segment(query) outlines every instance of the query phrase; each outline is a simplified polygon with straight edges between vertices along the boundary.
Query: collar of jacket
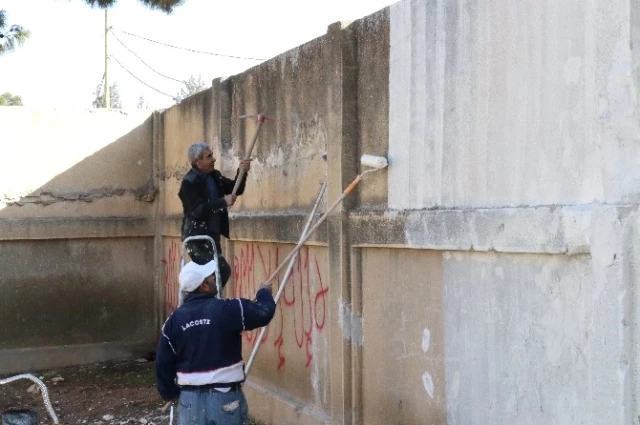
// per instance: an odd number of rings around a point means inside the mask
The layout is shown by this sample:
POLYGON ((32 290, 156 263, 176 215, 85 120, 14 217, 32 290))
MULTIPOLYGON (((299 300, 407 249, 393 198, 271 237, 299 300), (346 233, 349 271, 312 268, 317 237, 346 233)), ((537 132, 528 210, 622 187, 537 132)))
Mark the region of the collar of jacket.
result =
POLYGON ((198 292, 196 293, 191 293, 186 296, 184 300, 184 304, 185 303, 202 299, 213 298, 215 298, 215 296, 211 294, 198 292))
POLYGON ((215 169, 210 173, 204 173, 194 167, 192 167, 188 174, 192 174, 196 176, 196 178, 204 178, 209 175, 210 175, 215 177, 220 175, 220 171, 216 169, 215 169))
POLYGON ((191 171, 198 176, 199 176, 203 177, 207 175, 207 173, 204 173, 198 169, 196 167, 192 166, 191 171))

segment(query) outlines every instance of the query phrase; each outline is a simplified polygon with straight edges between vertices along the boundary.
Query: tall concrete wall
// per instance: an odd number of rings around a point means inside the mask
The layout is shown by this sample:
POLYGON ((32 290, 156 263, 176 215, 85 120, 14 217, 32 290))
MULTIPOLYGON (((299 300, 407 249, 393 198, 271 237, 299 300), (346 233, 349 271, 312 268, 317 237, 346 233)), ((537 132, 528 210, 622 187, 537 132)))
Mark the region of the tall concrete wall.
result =
MULTIPOLYGON (((441 309, 440 327, 423 355, 430 359, 432 350, 442 350, 440 360, 415 375, 413 389, 424 393, 426 421, 451 424, 638 423, 637 384, 637 242, 640 142, 637 95, 638 73, 637 29, 639 25, 636 1, 536 3, 405 1, 390 7, 389 147, 388 208, 401 211, 393 219, 398 244, 440 253, 442 296, 439 303, 425 302, 425 310, 441 309)), ((420 334, 399 335, 400 340, 419 340, 420 334)), ((412 315, 429 329, 427 315, 412 315)))
POLYGON ((0 373, 27 372, 46 368, 134 355, 153 348, 158 319, 155 289, 153 206, 157 185, 153 178, 153 121, 148 111, 37 111, 21 107, 2 107, 0 111, 1 142, 0 147, 0 304, 0 373))
MULTIPOLYGON (((320 210, 325 211, 361 170, 357 161, 363 153, 389 157, 389 168, 370 173, 318 229, 295 262, 280 305, 245 388, 252 415, 270 424, 639 424, 637 324, 640 214, 638 101, 640 8, 635 2, 461 2, 405 0, 359 21, 332 24, 325 35, 231 78, 214 80, 212 87, 149 119, 124 138, 153 165, 132 166, 130 151, 117 149, 119 135, 105 137, 108 163, 117 168, 106 186, 93 177, 101 163, 81 156, 68 162, 79 174, 41 176, 39 183, 6 194, 1 249, 12 261, 2 269, 7 289, 21 276, 59 276, 56 288, 80 288, 85 277, 108 269, 113 286, 102 284, 107 322, 123 328, 128 322, 120 313, 137 304, 140 324, 121 331, 130 341, 156 338, 160 319, 174 308, 181 259, 179 184, 188 167, 185 148, 197 141, 210 142, 222 173, 232 176, 256 129, 255 121, 238 119, 243 114, 265 113, 278 119, 265 122, 257 144, 245 194, 231 210, 231 238, 222 245, 234 272, 225 295, 250 297, 294 247, 323 181, 328 188, 320 210), (96 258, 89 269, 60 263, 63 256, 96 258), (131 276, 139 280, 133 295, 124 291, 131 276), (43 257, 32 275, 25 259, 43 257), (142 302, 145 291, 153 292, 155 309, 142 302), (135 275, 132 263, 146 266, 135 275)), ((89 344, 112 339, 100 315, 89 324, 100 332, 85 334, 82 326, 68 335, 47 338, 51 344, 89 344)), ((40 327, 25 335, 0 326, 10 344, 0 355, 40 346, 45 337, 40 327)), ((256 341, 257 332, 244 334, 246 359, 256 341)), ((36 310, 44 304, 22 302, 8 311, 36 310)), ((45 305, 52 320, 61 317, 58 308, 45 305)), ((37 129, 34 117, 14 116, 37 129)), ((41 277, 35 281, 49 292, 41 277)), ((55 329, 74 324, 61 321, 55 329)))

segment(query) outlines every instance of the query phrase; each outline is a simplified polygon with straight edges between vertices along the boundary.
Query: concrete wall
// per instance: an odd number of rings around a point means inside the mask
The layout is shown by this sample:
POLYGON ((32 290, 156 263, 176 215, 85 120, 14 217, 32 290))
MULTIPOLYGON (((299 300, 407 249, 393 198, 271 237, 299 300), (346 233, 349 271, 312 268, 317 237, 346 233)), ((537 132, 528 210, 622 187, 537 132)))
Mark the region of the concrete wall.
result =
POLYGON ((564 424, 573 423, 638 424, 636 344, 637 304, 637 225, 640 142, 637 95, 637 38, 638 18, 636 2, 591 3, 579 2, 531 3, 404 1, 390 7, 389 147, 388 208, 399 211, 389 220, 386 242, 441 252, 442 306, 427 301, 425 308, 441 308, 442 338, 432 336, 426 358, 433 348, 443 350, 441 360, 426 370, 432 378, 414 379, 413 391, 422 391, 428 408, 425 418, 447 424, 564 424))
MULTIPOLYGON (((639 424, 638 338, 639 192, 640 132, 638 126, 639 10, 638 2, 459 2, 405 0, 359 21, 332 24, 325 35, 231 78, 213 80, 212 88, 98 143, 115 172, 106 174, 102 155, 69 159, 69 170, 28 176, 36 183, 5 189, 0 249, 11 260, 2 271, 0 285, 11 289, 23 274, 48 294, 43 272, 52 270, 61 299, 96 294, 78 283, 95 273, 105 296, 88 306, 107 315, 91 318, 86 327, 61 319, 59 308, 8 296, 6 324, 19 320, 13 313, 41 308, 61 326, 78 326, 69 335, 46 338, 40 327, 27 336, 4 326, 5 357, 24 347, 72 343, 93 346, 114 336, 105 322, 121 328, 128 341, 156 339, 160 319, 173 309, 181 259, 179 184, 187 169, 186 148, 196 141, 210 142, 222 173, 232 176, 256 129, 256 121, 238 119, 239 115, 265 113, 278 119, 263 123, 245 193, 233 208, 231 238, 222 245, 234 273, 225 295, 249 297, 295 246, 322 182, 327 181, 327 194, 320 207, 324 212, 361 170, 357 160, 364 153, 389 157, 389 168, 370 174, 328 217, 301 252, 275 318, 245 387, 252 415, 270 424, 639 424), (107 258, 82 269, 75 260, 60 266, 66 253, 72 258, 107 258), (137 317, 125 320, 120 313, 137 305, 137 317), (33 274, 25 259, 37 259, 33 274), (124 293, 132 278, 137 290, 124 293), (146 265, 134 274, 133 262, 146 265), (101 331, 86 333, 88 325, 101 331)), ((40 118, 22 109, 7 109, 12 121, 38 128, 40 118)), ((114 125, 100 127, 99 112, 81 116, 90 126, 117 132, 114 125)), ((258 335, 244 334, 246 359, 258 335)), ((10 177, 25 167, 9 159, 10 177)), ((48 158, 36 147, 35 158, 48 158)), ((109 119, 123 123, 132 116, 109 119)), ((26 140, 41 140, 32 132, 26 140)))
POLYGON ((0 373, 21 372, 139 354, 153 348, 158 320, 155 284, 153 208, 157 185, 153 178, 153 119, 148 111, 74 111, 66 110, 38 111, 20 107, 2 107, 0 111, 0 125, 2 132, 0 147, 0 331, 0 373))
MULTIPOLYGON (((293 223, 305 221, 298 208, 309 209, 318 180, 313 164, 303 176, 288 160, 300 151, 295 137, 288 136, 306 102, 319 114, 308 134, 325 134, 310 141, 319 147, 327 140, 329 199, 333 201, 358 172, 357 159, 361 153, 389 156, 390 168, 367 176, 354 195, 338 208, 312 243, 327 248, 326 264, 319 263, 319 275, 328 275, 326 323, 319 332, 312 319, 315 309, 308 309, 309 348, 301 353, 284 345, 291 334, 270 333, 247 389, 253 413, 270 423, 426 423, 449 424, 578 423, 621 424, 638 423, 637 383, 637 240, 640 139, 636 85, 638 81, 638 6, 633 2, 528 4, 402 1, 387 10, 348 25, 336 24, 322 37, 218 85, 221 109, 234 111, 223 122, 248 109, 234 104, 264 104, 266 113, 286 105, 284 121, 265 131, 258 161, 281 165, 290 182, 265 166, 248 188, 260 187, 260 197, 244 200, 242 211, 234 216, 233 245, 236 285, 259 281, 290 246, 271 242, 294 241, 293 223), (281 81, 294 61, 297 68, 289 85, 306 88, 306 64, 312 65, 322 91, 313 84, 292 100, 280 97, 289 87, 281 81), (300 55, 315 50, 324 60, 300 55)), ((236 159, 249 132, 230 125, 217 140, 223 156, 236 159)), ((285 324, 295 316, 284 305, 280 314, 285 324)), ((324 288, 311 282, 307 295, 324 288)))

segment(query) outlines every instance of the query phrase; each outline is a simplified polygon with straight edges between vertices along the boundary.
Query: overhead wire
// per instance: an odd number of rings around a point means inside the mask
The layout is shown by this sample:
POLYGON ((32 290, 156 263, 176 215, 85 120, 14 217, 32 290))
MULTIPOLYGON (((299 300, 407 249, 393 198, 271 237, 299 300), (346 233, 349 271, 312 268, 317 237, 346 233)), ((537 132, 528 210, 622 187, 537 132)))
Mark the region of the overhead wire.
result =
POLYGON ((134 78, 149 88, 159 93, 171 98, 172 100, 176 101, 176 97, 166 93, 150 85, 138 77, 134 74, 128 69, 113 55, 109 55, 109 58, 114 59, 121 68, 128 73, 134 78))
POLYGON ((235 59, 262 61, 267 59, 261 58, 257 58, 237 56, 211 52, 203 51, 195 49, 183 47, 178 46, 154 40, 123 30, 115 29, 118 31, 133 37, 135 37, 154 43, 177 49, 183 50, 195 53, 210 55, 235 59))
POLYGON ((184 81, 166 75, 158 71, 152 67, 148 64, 137 54, 131 49, 122 42, 117 36, 111 27, 109 30, 117 41, 126 49, 145 65, 148 68, 155 73, 163 77, 174 81, 179 83, 184 84, 184 81))

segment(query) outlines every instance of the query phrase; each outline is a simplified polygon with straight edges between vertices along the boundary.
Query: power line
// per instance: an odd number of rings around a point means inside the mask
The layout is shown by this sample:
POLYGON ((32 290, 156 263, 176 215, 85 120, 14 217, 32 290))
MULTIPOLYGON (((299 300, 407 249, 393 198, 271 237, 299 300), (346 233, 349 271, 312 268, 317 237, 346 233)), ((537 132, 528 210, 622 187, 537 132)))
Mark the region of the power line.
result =
POLYGON ((136 76, 130 71, 125 67, 122 64, 115 56, 111 55, 110 54, 110 58, 114 59, 120 67, 124 70, 141 83, 155 91, 166 96, 171 98, 175 101, 176 100, 175 96, 170 95, 160 90, 153 87, 136 76))
POLYGON ((163 74, 155 69, 149 65, 138 55, 127 46, 116 36, 115 32, 111 29, 110 29, 115 39, 126 49, 131 53, 138 59, 146 66, 151 70, 157 74, 163 77, 177 82, 182 84, 185 82, 171 77, 163 74))
POLYGON ((138 35, 122 30, 117 30, 125 34, 145 40, 151 42, 162 45, 195 53, 211 55, 215 56, 231 58, 236 59, 240 59, 260 61, 264 61, 266 59, 246 57, 228 55, 210 52, 202 51, 194 49, 177 46, 166 43, 161 42, 154 40, 138 35))

